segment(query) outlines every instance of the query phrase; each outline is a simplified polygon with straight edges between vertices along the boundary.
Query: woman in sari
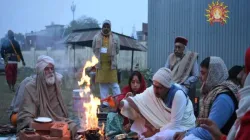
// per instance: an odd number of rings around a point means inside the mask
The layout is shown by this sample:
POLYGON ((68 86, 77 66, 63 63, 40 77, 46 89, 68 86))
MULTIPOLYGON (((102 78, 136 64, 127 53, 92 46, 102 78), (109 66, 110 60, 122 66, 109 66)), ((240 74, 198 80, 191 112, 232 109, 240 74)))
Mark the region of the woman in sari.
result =
POLYGON ((121 100, 128 97, 129 96, 134 96, 143 92, 146 88, 146 83, 143 76, 142 75, 139 71, 134 71, 131 75, 128 82, 128 85, 126 86, 122 89, 122 93, 118 96, 116 98, 116 112, 112 112, 108 113, 105 131, 106 132, 106 136, 112 139, 117 135, 127 133, 131 132, 130 131, 131 123, 129 119, 120 114, 120 109, 118 109, 118 105, 119 106, 121 100))

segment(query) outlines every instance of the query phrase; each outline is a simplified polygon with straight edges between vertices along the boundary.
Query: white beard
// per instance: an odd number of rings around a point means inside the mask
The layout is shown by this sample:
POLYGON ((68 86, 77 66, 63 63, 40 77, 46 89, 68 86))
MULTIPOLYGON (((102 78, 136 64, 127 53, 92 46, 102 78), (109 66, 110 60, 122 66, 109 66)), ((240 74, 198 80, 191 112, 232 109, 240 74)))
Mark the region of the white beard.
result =
POLYGON ((55 84, 55 76, 56 75, 52 74, 54 76, 50 77, 51 75, 46 76, 46 78, 45 79, 47 84, 51 86, 51 85, 55 84))

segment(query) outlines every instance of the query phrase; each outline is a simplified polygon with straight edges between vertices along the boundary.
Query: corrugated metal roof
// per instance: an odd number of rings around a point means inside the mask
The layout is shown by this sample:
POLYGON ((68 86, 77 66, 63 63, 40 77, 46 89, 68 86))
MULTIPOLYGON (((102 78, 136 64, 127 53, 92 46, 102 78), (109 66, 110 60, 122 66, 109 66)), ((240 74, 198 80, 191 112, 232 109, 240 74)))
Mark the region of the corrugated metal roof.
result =
MULTIPOLYGON (((88 29, 76 30, 71 33, 68 37, 65 42, 69 44, 74 44, 74 43, 78 45, 90 47, 92 46, 92 43, 94 36, 102 29, 98 28, 94 28, 92 29, 88 29)), ((124 35, 114 32, 112 33, 117 34, 120 40, 120 44, 121 50, 126 50, 143 51, 147 51, 147 48, 141 44, 136 40, 128 36, 124 35)))
POLYGON ((217 56, 221 57, 229 68, 234 65, 240 65, 244 64, 244 54, 247 47, 250 46, 250 7, 249 9, 250 1, 248 0, 222 0, 218 1, 223 3, 228 6, 229 14, 228 22, 223 26, 216 22, 212 27, 205 16, 208 5, 212 3, 212 0, 149 0, 148 3, 148 67, 153 69, 154 72, 159 68, 164 66, 168 55, 173 52, 174 46, 174 41, 176 36, 185 36, 189 41, 187 47, 188 49, 199 53, 199 57, 198 61, 199 63, 205 58, 209 56, 217 56))

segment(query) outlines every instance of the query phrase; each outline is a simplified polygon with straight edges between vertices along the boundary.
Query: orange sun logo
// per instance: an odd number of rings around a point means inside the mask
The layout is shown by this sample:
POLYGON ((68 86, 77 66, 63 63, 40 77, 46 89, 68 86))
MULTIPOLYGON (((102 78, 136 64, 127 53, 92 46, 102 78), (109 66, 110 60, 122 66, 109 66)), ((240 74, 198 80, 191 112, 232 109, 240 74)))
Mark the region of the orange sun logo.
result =
POLYGON ((211 6, 209 3, 208 7, 210 8, 206 9, 207 14, 205 16, 209 19, 206 21, 210 22, 211 25, 213 25, 213 23, 218 22, 222 24, 223 26, 226 22, 227 24, 227 18, 229 18, 228 13, 230 12, 227 9, 228 6, 225 6, 223 2, 220 3, 219 1, 215 2, 212 2, 211 6))

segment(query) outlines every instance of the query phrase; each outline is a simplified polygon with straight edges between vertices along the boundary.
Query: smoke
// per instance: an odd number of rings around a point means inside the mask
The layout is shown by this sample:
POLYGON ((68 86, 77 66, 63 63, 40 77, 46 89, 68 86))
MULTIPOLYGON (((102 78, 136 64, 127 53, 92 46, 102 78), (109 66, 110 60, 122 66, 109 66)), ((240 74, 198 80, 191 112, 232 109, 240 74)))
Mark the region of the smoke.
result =
MULTIPOLYGON (((66 30, 69 30, 68 27, 63 27, 65 26, 52 23, 52 24, 46 27, 46 29, 36 32, 26 33, 26 42, 28 49, 23 52, 24 57, 27 67, 34 68, 37 60, 38 56, 43 55, 47 55, 53 58, 55 62, 55 70, 59 73, 63 75, 63 88, 69 89, 73 89, 78 88, 77 81, 79 82, 82 71, 84 65, 87 60, 90 60, 93 55, 92 48, 85 48, 82 46, 75 46, 75 51, 72 45, 66 44, 65 43, 68 37, 66 30)), ((78 22, 87 26, 87 23, 92 24, 98 21, 88 22, 93 20, 90 18, 82 18, 83 20, 78 22)))

